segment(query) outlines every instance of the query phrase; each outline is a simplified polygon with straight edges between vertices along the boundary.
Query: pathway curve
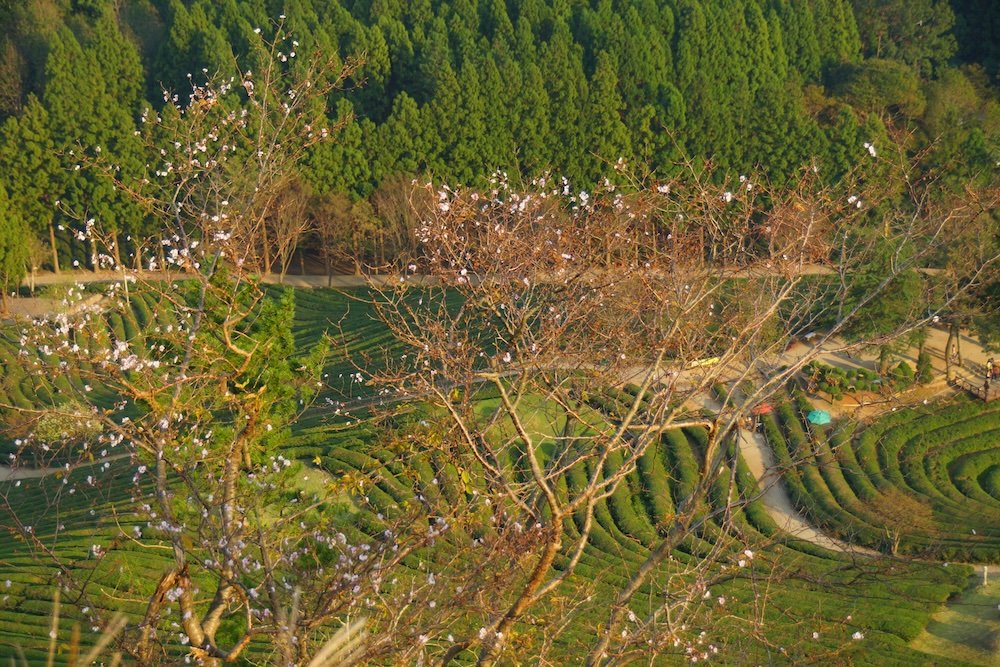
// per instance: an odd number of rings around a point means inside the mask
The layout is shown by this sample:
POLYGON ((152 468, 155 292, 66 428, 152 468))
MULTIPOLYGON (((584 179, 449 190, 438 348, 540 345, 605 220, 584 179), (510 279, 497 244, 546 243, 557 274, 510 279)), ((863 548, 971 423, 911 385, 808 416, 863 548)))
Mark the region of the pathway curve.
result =
POLYGON ((797 538, 834 551, 846 552, 878 557, 881 553, 865 547, 842 542, 823 533, 810 524, 804 516, 796 510, 780 480, 783 471, 775 465, 771 451, 763 435, 740 427, 738 434, 740 452, 764 493, 761 499, 765 509, 781 530, 797 538))
MULTIPOLYGON (((770 448, 762 435, 744 428, 737 428, 737 434, 740 452, 763 492, 761 500, 766 512, 775 522, 779 529, 794 537, 834 551, 875 556, 882 554, 862 546, 845 543, 826 535, 811 525, 805 517, 796 510, 781 481, 782 471, 775 463, 770 448)), ((706 394, 699 394, 689 399, 689 404, 695 408, 708 410, 717 414, 723 407, 716 399, 706 394)))
POLYGON ((28 479, 36 479, 59 473, 66 474, 80 468, 100 465, 129 457, 129 453, 122 453, 97 459, 93 461, 87 461, 56 467, 40 467, 0 465, 0 482, 28 479))

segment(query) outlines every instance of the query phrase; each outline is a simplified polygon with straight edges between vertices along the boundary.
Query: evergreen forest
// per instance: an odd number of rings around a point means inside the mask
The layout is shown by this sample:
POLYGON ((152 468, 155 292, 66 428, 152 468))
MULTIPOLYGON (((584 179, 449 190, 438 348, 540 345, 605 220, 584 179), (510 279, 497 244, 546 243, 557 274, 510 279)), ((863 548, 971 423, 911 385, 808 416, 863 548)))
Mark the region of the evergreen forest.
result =
MULTIPOLYGON (((331 119, 351 119, 335 141, 308 151, 294 178, 294 191, 308 193, 313 205, 338 214, 350 228, 376 229, 383 224, 377 202, 417 176, 457 185, 483 186, 497 170, 529 178, 548 173, 566 180, 576 192, 622 174, 669 178, 687 164, 710 170, 716 180, 752 172, 781 185, 812 163, 825 179, 837 180, 872 147, 901 146, 954 187, 994 172, 1000 157, 997 40, 1000 7, 985 0, 249 0, 7 0, 0 4, 0 169, 0 214, 4 218, 6 264, 52 269, 94 266, 93 252, 79 239, 87 224, 119 237, 119 245, 137 260, 144 241, 163 234, 134 201, 116 190, 105 172, 88 166, 97 157, 138 179, 149 167, 143 156, 151 134, 146 120, 206 80, 277 65, 294 68, 303 54, 323 53, 338 63, 357 57, 364 63, 328 100, 331 119), (292 39, 280 50, 265 54, 253 45, 280 31, 292 39)), ((351 251, 370 261, 373 247, 355 236, 351 251)))

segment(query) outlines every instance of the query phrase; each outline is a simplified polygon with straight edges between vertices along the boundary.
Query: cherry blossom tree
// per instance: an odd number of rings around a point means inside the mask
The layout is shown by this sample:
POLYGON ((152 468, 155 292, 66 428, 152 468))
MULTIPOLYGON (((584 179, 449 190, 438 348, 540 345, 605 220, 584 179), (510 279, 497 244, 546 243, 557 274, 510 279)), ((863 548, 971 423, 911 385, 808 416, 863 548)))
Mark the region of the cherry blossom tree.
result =
MULTIPOLYGON (((140 181, 115 181, 164 226, 163 265, 155 253, 143 258, 144 268, 165 270, 176 279, 135 285, 136 276, 109 251, 115 240, 102 238, 100 221, 87 220, 82 233, 97 249, 100 265, 122 271, 125 279, 108 287, 99 304, 22 323, 19 364, 36 379, 72 373, 79 380, 57 395, 38 393, 34 408, 12 408, 25 435, 13 463, 59 464, 69 470, 98 458, 99 467, 79 483, 82 492, 108 483, 102 476, 131 474, 134 486, 127 527, 109 543, 95 543, 87 557, 102 561, 123 542, 136 542, 169 555, 151 597, 135 601, 145 610, 123 634, 122 648, 144 664, 156 664, 183 649, 203 665, 242 660, 253 643, 263 644, 267 661, 282 664, 344 664, 342 627, 357 630, 358 603, 376 594, 384 575, 444 529, 418 526, 426 508, 414 508, 385 521, 379 540, 345 536, 335 514, 319 512, 357 480, 332 480, 310 496, 295 490, 299 466, 279 453, 289 427, 309 406, 322 384, 321 375, 329 344, 324 340, 312 349, 296 350, 290 328, 294 310, 290 292, 270 299, 257 275, 267 268, 257 241, 262 226, 275 214, 286 181, 310 146, 334 138, 341 123, 326 121, 326 97, 354 71, 355 63, 333 69, 319 57, 293 63, 295 45, 278 24, 273 39, 259 43, 258 72, 194 85, 187 100, 167 93, 165 109, 143 115, 149 171, 140 181), (130 309, 129 292, 153 294, 157 307, 145 330, 129 336, 110 324, 130 309)), ((98 626, 108 602, 88 576, 81 576, 54 550, 64 526, 43 538, 14 516, 11 530, 58 566, 59 581, 98 626)), ((95 157, 91 167, 119 173, 95 157)))
MULTIPOLYGON (((669 182, 636 182, 622 192, 609 182, 598 192, 577 191, 565 180, 543 178, 518 188, 498 173, 489 192, 426 183, 424 196, 437 202, 416 227, 421 253, 398 278, 372 283, 372 304, 406 352, 373 374, 370 382, 392 396, 417 397, 438 407, 444 433, 429 443, 462 470, 477 470, 496 517, 534 535, 530 543, 519 541, 516 559, 491 564, 497 572, 523 571, 486 600, 472 629, 449 640, 442 661, 474 652, 481 666, 498 662, 516 636, 519 653, 528 645, 519 628, 544 626, 550 642, 571 602, 599 607, 588 665, 620 664, 644 655, 697 650, 700 630, 712 624, 702 597, 711 586, 741 574, 742 564, 723 562, 717 550, 684 566, 668 563, 681 543, 716 518, 723 523, 750 500, 735 491, 736 433, 751 408, 781 390, 821 347, 851 351, 874 341, 837 342, 850 325, 865 317, 898 276, 924 266, 945 238, 986 211, 978 202, 958 205, 946 212, 887 202, 865 179, 864 162, 853 174, 830 186, 811 168, 789 187, 775 188, 742 176, 718 186, 715 175, 693 168, 669 182), (611 600, 596 601, 569 583, 593 540, 598 505, 625 491, 625 480, 666 431, 694 427, 705 428, 707 438, 691 495, 678 499, 671 524, 658 527, 656 543, 611 600), (790 363, 780 357, 790 338, 822 330, 813 350, 790 363), (658 601, 637 618, 635 596, 649 584, 662 588, 658 601), (712 406, 702 397, 716 384, 740 386, 712 406), (710 502, 712 490, 728 479, 731 496, 721 509, 710 502), (886 270, 873 282, 861 269, 889 253, 886 270), (673 574, 667 583, 653 576, 665 568, 673 574)), ((896 338, 927 322, 934 313, 906 318, 879 332, 880 342, 896 338)), ((719 537, 719 544, 741 540, 736 531, 719 537)), ((980 272, 997 262, 996 256, 981 259, 980 272)), ((859 157, 874 158, 869 147, 859 147, 859 157)), ((758 545, 743 543, 749 559, 758 545)))

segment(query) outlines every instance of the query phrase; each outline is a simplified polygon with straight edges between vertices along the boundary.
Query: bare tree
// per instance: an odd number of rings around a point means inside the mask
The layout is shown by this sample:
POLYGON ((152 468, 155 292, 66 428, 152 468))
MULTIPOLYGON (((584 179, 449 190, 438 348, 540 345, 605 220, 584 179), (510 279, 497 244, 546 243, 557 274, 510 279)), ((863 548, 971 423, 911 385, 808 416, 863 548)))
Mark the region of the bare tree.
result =
POLYGON ((877 508, 878 515, 884 524, 883 529, 892 555, 896 555, 903 537, 913 534, 919 534, 933 539, 936 533, 934 516, 931 507, 894 487, 881 492, 872 505, 877 508))
POLYGON ((291 178, 278 193, 271 207, 271 213, 266 224, 270 230, 269 237, 273 239, 276 259, 279 267, 279 282, 283 282, 300 240, 310 231, 311 221, 307 211, 310 199, 309 186, 299 178, 291 178))
POLYGON ((433 205, 432 199, 426 196, 428 191, 419 185, 413 178, 403 174, 398 174, 384 179, 370 197, 370 201, 378 218, 380 229, 381 257, 392 257, 397 267, 404 267, 418 256, 417 228, 420 220, 433 205))
POLYGON ((329 283, 332 280, 334 265, 348 262, 353 265, 355 275, 361 275, 366 264, 365 260, 378 233, 378 225, 369 203, 362 200, 352 201, 343 193, 331 192, 313 198, 309 214, 315 229, 320 254, 323 259, 329 283))
MULTIPOLYGON (((629 191, 574 192, 567 183, 539 181, 519 190, 498 176, 491 194, 427 184, 424 192, 435 203, 416 229, 422 255, 397 279, 372 284, 374 309, 406 349, 400 361, 375 372, 370 381, 388 394, 423 398, 447 416, 448 431, 431 445, 461 469, 479 471, 492 506, 505 520, 534 530, 538 538, 512 563, 493 563, 498 568, 518 567, 526 573, 486 600, 473 632, 454 637, 442 661, 476 650, 479 665, 494 665, 521 624, 556 623, 540 610, 542 601, 573 595, 567 585, 593 538, 596 506, 611 497, 665 430, 702 426, 709 433, 692 494, 678 500, 672 523, 660 527, 658 542, 605 608, 587 664, 620 664, 652 652, 689 646, 685 633, 705 611, 699 599, 712 581, 740 575, 711 555, 672 571, 687 586, 663 591, 663 600, 637 619, 632 603, 687 537, 748 500, 734 495, 723 510, 710 510, 709 490, 737 468, 727 443, 748 408, 775 394, 815 353, 782 367, 776 362, 789 337, 823 327, 826 345, 866 310, 898 273, 920 266, 951 229, 977 215, 975 207, 957 207, 944 217, 913 214, 878 227, 891 232, 898 249, 888 274, 859 295, 853 276, 885 248, 882 235, 859 234, 879 199, 877 189, 851 176, 836 186, 824 186, 811 169, 790 189, 769 189, 746 178, 720 188, 693 169, 683 179, 635 186, 629 191), (752 381, 744 403, 726 402, 710 417, 697 410, 706 389, 720 381, 752 381)), ((902 335, 924 321, 908 321, 886 338, 902 335)))
POLYGON ((318 251, 323 261, 329 288, 332 284, 335 264, 342 260, 349 236, 350 214, 350 201, 346 196, 339 193, 329 193, 314 196, 309 209, 316 240, 318 251))

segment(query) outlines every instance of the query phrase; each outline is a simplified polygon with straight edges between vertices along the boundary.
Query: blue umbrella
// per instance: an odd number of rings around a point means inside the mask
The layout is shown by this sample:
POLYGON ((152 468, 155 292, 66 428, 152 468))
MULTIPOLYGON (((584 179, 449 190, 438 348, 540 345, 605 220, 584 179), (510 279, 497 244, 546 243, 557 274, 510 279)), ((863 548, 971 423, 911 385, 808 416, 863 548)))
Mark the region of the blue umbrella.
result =
POLYGON ((831 421, 831 416, 827 411, 819 410, 812 410, 807 415, 807 420, 811 423, 819 425, 829 424, 831 421))

